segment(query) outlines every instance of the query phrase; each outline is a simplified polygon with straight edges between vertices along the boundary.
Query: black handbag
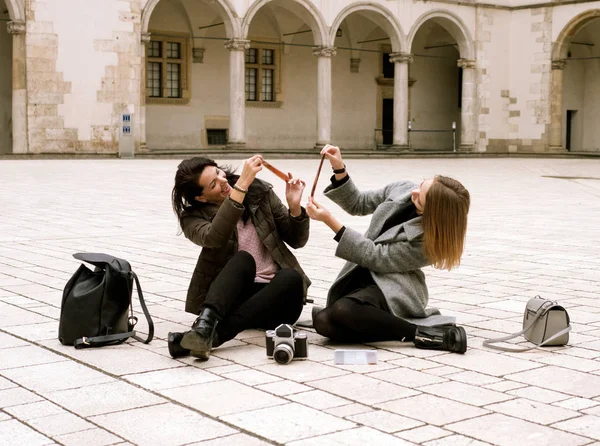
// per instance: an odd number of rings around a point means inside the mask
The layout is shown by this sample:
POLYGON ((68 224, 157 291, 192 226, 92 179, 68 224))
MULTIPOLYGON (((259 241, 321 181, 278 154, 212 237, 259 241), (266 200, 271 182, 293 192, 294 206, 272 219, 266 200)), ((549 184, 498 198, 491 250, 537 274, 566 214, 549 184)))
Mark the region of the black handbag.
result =
POLYGON ((63 292, 58 337, 62 345, 73 345, 77 349, 122 343, 130 337, 147 344, 153 339, 154 325, 144 300, 139 280, 127 261, 106 254, 96 253, 77 253, 72 257, 95 266, 94 272, 82 264, 67 283, 63 292), (148 323, 148 334, 146 340, 136 335, 134 328, 138 320, 133 314, 132 296, 134 280, 141 306, 148 323))

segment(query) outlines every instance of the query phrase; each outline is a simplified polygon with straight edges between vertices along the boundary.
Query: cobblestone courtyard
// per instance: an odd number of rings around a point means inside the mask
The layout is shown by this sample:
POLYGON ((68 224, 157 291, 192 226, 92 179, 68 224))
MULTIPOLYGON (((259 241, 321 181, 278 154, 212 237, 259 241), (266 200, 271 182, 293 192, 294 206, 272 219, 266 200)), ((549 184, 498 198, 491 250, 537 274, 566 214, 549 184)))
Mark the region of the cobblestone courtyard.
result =
MULTIPOLYGON (((334 366, 333 345, 309 330, 309 360, 280 366, 265 357, 264 332, 247 331, 215 351, 208 362, 170 359, 165 341, 168 332, 186 330, 195 318, 182 310, 186 289, 200 249, 180 235, 169 202, 177 160, 75 160, 0 161, 0 445, 212 445, 430 445, 600 445, 600 160, 576 159, 425 159, 345 160, 350 174, 361 189, 375 188, 398 179, 420 180, 438 173, 459 178, 472 193, 467 246, 461 267, 448 273, 426 268, 431 304, 466 327, 470 345, 466 355, 415 349, 412 344, 396 342, 376 343, 379 364, 368 366, 334 366), (139 276, 155 324, 156 338, 149 346, 137 342, 99 349, 78 350, 60 345, 57 336, 62 289, 79 264, 71 255, 80 251, 109 253, 127 259, 139 276), (569 346, 525 353, 500 353, 481 347, 484 338, 520 331, 525 301, 536 295, 557 300, 568 309, 573 325, 569 346)), ((320 222, 312 222, 309 244, 295 254, 313 282, 308 294, 323 306, 327 290, 344 262, 334 257, 333 233, 320 222)), ((272 160, 274 165, 306 180, 308 195, 318 160, 272 160)), ((364 232, 370 219, 347 216, 321 195, 330 171, 325 166, 316 197, 347 225, 364 232)), ((266 170, 258 176, 271 182, 282 196, 284 184, 266 170)))

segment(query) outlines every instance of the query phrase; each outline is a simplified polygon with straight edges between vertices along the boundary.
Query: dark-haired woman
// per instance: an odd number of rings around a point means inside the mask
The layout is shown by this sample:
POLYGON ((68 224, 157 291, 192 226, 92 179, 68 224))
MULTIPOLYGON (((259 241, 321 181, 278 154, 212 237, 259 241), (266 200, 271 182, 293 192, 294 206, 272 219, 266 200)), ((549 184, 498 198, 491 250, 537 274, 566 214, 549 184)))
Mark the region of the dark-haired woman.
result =
POLYGON ((242 173, 238 176, 227 169, 220 167, 212 160, 200 157, 185 160, 178 166, 172 196, 172 204, 182 230, 187 238, 202 248, 187 294, 185 311, 199 315, 187 333, 169 333, 168 341, 170 356, 177 357, 189 354, 202 359, 208 359, 210 350, 232 339, 243 330, 252 328, 271 329, 282 323, 294 324, 299 317, 310 282, 286 244, 293 248, 304 247, 309 237, 309 218, 300 204, 305 183, 289 174, 290 179, 286 186, 286 198, 289 209, 284 206, 269 184, 255 177, 262 168, 263 157, 256 155, 244 161, 242 173))
POLYGON ((311 219, 322 221, 336 234, 334 238, 338 243, 335 255, 348 261, 328 292, 327 307, 320 312, 313 310, 313 324, 318 333, 335 341, 353 343, 395 340, 413 342, 417 348, 442 350, 464 353, 467 347, 467 337, 463 327, 452 325, 433 327, 418 326, 406 320, 423 318, 439 312, 427 307, 428 293, 422 268, 428 265, 448 270, 458 265, 463 252, 471 195, 461 183, 448 177, 440 176, 425 180, 419 185, 406 181, 392 183, 379 190, 362 192, 358 189, 348 175, 339 147, 326 145, 321 153, 329 159, 334 172, 332 183, 325 190, 325 195, 352 215, 373 215, 368 230, 364 235, 342 225, 328 210, 310 199, 306 210, 311 219))

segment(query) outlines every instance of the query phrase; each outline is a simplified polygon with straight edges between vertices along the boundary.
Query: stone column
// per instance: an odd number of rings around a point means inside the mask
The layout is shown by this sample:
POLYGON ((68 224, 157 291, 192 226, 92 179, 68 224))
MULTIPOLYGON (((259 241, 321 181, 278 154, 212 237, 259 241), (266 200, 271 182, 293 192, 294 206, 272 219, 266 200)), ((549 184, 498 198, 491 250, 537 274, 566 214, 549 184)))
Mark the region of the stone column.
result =
POLYGON ((141 75, 140 84, 140 97, 139 116, 137 119, 139 123, 138 128, 139 149, 143 151, 147 150, 146 131, 146 99, 147 93, 146 89, 147 77, 147 62, 146 58, 147 54, 147 45, 151 39, 151 33, 142 33, 141 38, 141 60, 140 77, 141 75))
POLYGON ((563 59, 558 60, 553 60, 551 64, 552 71, 551 74, 550 99, 550 118, 549 141, 548 151, 565 151, 562 140, 563 99, 563 73, 567 61, 563 59))
POLYGON ((463 69, 462 78, 461 116, 460 141, 460 145, 458 150, 467 152, 475 150, 475 109, 476 87, 476 60, 470 59, 464 59, 462 58, 457 61, 458 67, 463 69))
POLYGON ((394 63, 394 94, 393 98, 394 102, 393 137, 393 142, 392 149, 401 150, 409 150, 408 133, 409 99, 408 82, 408 64, 413 62, 413 56, 410 54, 397 52, 390 54, 389 59, 391 63, 394 63))
POLYGON ((12 123, 13 153, 28 153, 27 117, 27 97, 26 74, 26 26, 25 22, 18 22, 12 21, 7 24, 8 33, 13 35, 12 75, 12 123))
POLYGON ((332 110, 332 91, 331 68, 331 58, 336 55, 336 48, 332 47, 317 47, 313 49, 313 55, 318 57, 318 79, 317 102, 317 140, 315 148, 320 150, 324 145, 331 142, 332 110))
POLYGON ((231 149, 241 149, 245 147, 245 50, 250 48, 250 40, 232 39, 225 42, 225 46, 230 52, 230 118, 227 148, 231 149))

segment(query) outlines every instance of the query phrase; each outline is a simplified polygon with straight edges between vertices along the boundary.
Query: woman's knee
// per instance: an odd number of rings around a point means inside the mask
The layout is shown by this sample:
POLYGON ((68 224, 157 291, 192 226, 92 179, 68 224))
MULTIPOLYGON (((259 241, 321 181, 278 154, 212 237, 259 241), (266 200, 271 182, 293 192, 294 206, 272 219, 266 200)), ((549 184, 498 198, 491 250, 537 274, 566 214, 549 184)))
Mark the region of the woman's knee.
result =
POLYGON ((331 321, 326 310, 323 310, 317 313, 313 319, 313 326, 316 332, 322 336, 330 338, 331 334, 331 321))
POLYGON ((304 284, 302 275, 294 269, 290 268, 286 268, 279 271, 272 282, 279 288, 284 291, 287 299, 296 302, 300 302, 303 306, 304 300, 304 284))
POLYGON ((232 256, 227 265, 233 267, 237 276, 239 273, 238 277, 249 278, 253 281, 255 277, 256 273, 256 263, 254 257, 249 253, 245 251, 239 251, 232 256))
POLYGON ((356 312, 358 304, 350 298, 341 298, 334 303, 331 308, 331 317, 337 321, 346 324, 344 325, 352 326, 352 321, 356 312))
POLYGON ((286 268, 282 269, 278 272, 273 280, 281 281, 286 284, 289 289, 299 290, 303 290, 303 278, 301 274, 296 270, 292 268, 286 268))

